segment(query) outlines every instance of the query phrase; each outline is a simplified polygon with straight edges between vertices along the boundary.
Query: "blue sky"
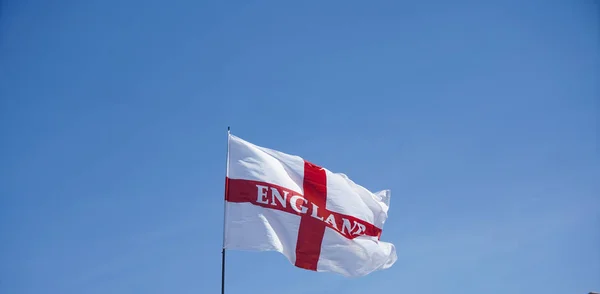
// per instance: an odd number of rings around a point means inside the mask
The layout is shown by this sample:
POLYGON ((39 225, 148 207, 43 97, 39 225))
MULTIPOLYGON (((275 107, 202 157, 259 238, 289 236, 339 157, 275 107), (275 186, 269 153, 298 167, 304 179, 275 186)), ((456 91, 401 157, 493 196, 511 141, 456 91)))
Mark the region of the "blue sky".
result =
POLYGON ((3 0, 0 21, 0 292, 13 294, 156 293, 218 293, 220 286, 220 258, 226 129, 229 124, 234 134, 254 143, 298 155, 337 172, 343 172, 369 190, 392 189, 391 211, 381 239, 395 243, 400 257, 393 268, 358 279, 296 269, 279 253, 228 252, 226 293, 366 293, 372 291, 391 293, 585 293, 600 289, 600 167, 598 155, 598 117, 600 93, 600 7, 593 1, 359 1, 245 1, 231 2, 130 0, 53 1, 3 0))

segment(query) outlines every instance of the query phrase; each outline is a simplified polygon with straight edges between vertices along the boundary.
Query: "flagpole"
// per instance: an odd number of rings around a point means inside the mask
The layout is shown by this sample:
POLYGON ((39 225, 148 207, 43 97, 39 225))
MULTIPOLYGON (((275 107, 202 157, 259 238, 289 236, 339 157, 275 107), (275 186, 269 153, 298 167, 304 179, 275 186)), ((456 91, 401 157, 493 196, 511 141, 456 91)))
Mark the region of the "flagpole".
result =
POLYGON ((226 167, 225 191, 224 200, 224 204, 223 227, 223 232, 222 255, 221 278, 221 294, 225 294, 225 263, 226 259, 225 240, 226 235, 227 205, 228 188, 229 164, 229 142, 230 128, 228 125, 227 132, 227 144, 226 167))

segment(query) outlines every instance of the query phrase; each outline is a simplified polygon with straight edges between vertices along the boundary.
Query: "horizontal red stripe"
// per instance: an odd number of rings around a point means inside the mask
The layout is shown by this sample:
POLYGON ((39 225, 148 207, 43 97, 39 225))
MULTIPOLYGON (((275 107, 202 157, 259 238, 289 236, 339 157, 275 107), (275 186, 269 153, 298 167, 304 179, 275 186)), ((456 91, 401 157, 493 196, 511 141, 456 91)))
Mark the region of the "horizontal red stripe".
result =
MULTIPOLYGON (((237 179, 231 179, 227 178, 227 194, 226 198, 228 202, 239 203, 250 203, 254 205, 266 208, 273 209, 301 216, 307 215, 310 216, 313 214, 313 206, 311 202, 306 204, 300 199, 295 203, 291 203, 291 198, 296 195, 303 197, 301 193, 276 185, 268 183, 256 181, 237 179), (284 208, 277 199, 272 194, 272 187, 278 190, 282 197, 287 191, 286 204, 284 208), (268 187, 266 195, 263 199, 268 201, 268 203, 257 202, 258 198, 259 189, 256 185, 268 187), (296 204, 297 209, 301 205, 306 208, 306 213, 300 213, 292 208, 292 204, 296 204)), ((353 216, 348 215, 328 210, 315 202, 318 207, 317 213, 317 217, 322 218, 326 226, 336 231, 346 238, 351 239, 358 237, 360 235, 364 235, 378 237, 381 235, 381 229, 372 224, 353 216), (348 223, 353 232, 360 230, 360 234, 354 236, 347 231, 348 223), (324 221, 331 215, 333 215, 335 225, 324 221), (346 229, 342 232, 344 225, 344 219, 346 219, 346 229), (364 229, 358 229, 358 224, 363 226, 364 229)))

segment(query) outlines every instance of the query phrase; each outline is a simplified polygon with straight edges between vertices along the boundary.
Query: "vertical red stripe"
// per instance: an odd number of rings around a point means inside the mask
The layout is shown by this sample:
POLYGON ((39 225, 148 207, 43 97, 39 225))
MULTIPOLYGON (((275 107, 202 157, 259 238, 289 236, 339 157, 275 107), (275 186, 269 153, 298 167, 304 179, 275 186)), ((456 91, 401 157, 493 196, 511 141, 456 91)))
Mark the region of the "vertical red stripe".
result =
MULTIPOLYGON (((316 270, 320 254, 322 241, 326 226, 324 222, 311 216, 313 210, 312 205, 309 205, 307 213, 301 216, 301 220, 300 224, 296 249, 296 259, 295 266, 310 270, 316 270)), ((321 212, 325 210, 327 193, 326 178, 325 170, 320 167, 305 161, 304 170, 304 180, 303 182, 304 196, 308 201, 308 203, 313 203, 319 207, 318 217, 323 217, 321 212)))

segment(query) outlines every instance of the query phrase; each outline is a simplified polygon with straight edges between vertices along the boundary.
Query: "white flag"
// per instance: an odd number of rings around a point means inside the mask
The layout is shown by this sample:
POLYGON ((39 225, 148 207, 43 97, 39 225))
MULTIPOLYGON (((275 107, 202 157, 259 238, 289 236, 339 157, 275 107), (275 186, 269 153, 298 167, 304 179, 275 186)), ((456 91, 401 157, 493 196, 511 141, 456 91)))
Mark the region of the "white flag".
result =
POLYGON ((355 183, 343 174, 335 173, 306 161, 302 158, 255 145, 229 134, 229 143, 226 194, 224 245, 226 249, 261 251, 278 251, 297 267, 313 271, 338 273, 350 277, 364 276, 374 271, 389 268, 397 259, 394 245, 379 240, 389 207, 390 197, 389 190, 374 193, 355 183))

